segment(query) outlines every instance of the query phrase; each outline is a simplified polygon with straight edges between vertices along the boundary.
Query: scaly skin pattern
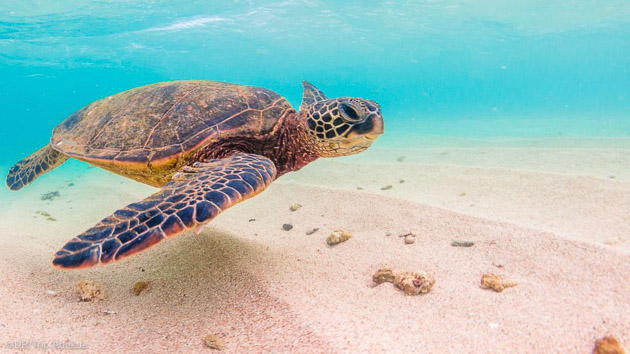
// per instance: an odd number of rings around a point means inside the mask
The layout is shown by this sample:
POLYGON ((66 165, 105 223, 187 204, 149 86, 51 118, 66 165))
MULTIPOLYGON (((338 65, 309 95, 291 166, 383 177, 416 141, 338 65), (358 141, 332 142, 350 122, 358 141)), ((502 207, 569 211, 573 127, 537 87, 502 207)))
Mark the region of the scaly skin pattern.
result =
POLYGON ((194 157, 194 161, 204 161, 208 159, 220 159, 238 152, 254 153, 269 158, 277 168, 277 177, 289 172, 299 170, 304 166, 320 157, 317 148, 317 143, 306 131, 300 115, 293 110, 287 110, 280 118, 274 128, 268 135, 260 136, 252 136, 232 137, 228 139, 220 139, 200 150, 194 157))
POLYGON ((83 268, 112 262, 130 256, 170 237, 209 222, 224 210, 261 192, 276 178, 276 170, 274 164, 268 159, 258 155, 239 153, 228 158, 199 163, 184 169, 157 193, 139 202, 133 203, 117 211, 80 235, 71 240, 56 254, 53 264, 61 268, 83 268))
POLYGON ((6 179, 6 184, 11 190, 16 191, 31 183, 39 176, 57 167, 66 161, 69 157, 47 145, 29 156, 20 161, 10 169, 6 179))

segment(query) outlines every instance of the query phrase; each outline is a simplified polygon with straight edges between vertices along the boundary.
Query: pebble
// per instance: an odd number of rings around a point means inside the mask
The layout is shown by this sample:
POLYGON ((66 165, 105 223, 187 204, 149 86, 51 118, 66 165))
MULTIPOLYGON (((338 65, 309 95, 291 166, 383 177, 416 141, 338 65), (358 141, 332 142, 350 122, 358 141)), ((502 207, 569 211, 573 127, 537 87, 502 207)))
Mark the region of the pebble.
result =
POLYGON ((432 272, 404 272, 396 274, 394 282, 396 286, 404 291, 405 295, 414 295, 425 294, 429 292, 432 288, 435 283, 435 278, 432 272))
POLYGON ((404 241, 405 239, 405 244, 413 244, 415 241, 415 237, 412 235, 406 235, 404 241))
POLYGON ((311 229, 307 231, 306 230, 306 235, 311 235, 318 231, 320 229, 318 228, 313 228, 311 229))
POLYGON ((612 237, 614 238, 610 238, 604 241, 604 244, 611 245, 617 245, 621 243, 622 243, 622 239, 621 239, 618 237, 612 237))
POLYGON ((342 230, 336 230, 330 234, 326 241, 329 246, 333 246, 338 244, 342 242, 344 242, 353 237, 353 235, 349 233, 342 230))
POLYGON ((475 242, 471 241, 457 240, 452 240, 451 246, 456 247, 470 247, 474 246, 475 242))
POLYGON ((302 205, 295 203, 297 204, 293 204, 290 206, 290 210, 292 211, 296 211, 302 207, 302 205))
POLYGON ((52 297, 53 297, 57 296, 57 292, 52 290, 47 290, 46 293, 48 295, 52 297))
POLYGON ((76 294, 81 302, 100 300, 104 298, 104 291, 101 285, 97 284, 93 280, 89 279, 80 280, 77 284, 76 289, 76 294))
POLYGON ((40 198, 41 200, 50 201, 51 201, 59 197, 60 197, 60 193, 57 191, 52 191, 54 192, 49 192, 41 195, 40 198))
POLYGON ((608 335, 602 338, 601 338, 596 341, 594 351, 593 349, 593 354, 625 354, 626 352, 620 342, 616 337, 611 335, 608 335))
POLYGON ((139 281, 134 285, 132 290, 135 295, 138 296, 149 287, 150 283, 151 282, 143 281, 139 281))
POLYGON ((399 156, 396 160, 399 162, 403 162, 406 158, 406 156, 399 156))
POLYGON ((381 284, 385 282, 389 282, 394 283, 395 279, 395 274, 394 274, 392 269, 379 269, 373 276, 373 281, 377 284, 381 284))
POLYGON ((358 187, 355 189, 360 190, 365 190, 365 188, 363 187, 358 187))
POLYGON ((481 281, 481 289, 490 289, 496 292, 501 292, 505 289, 511 287, 517 286, 519 284, 513 281, 505 280, 502 276, 493 273, 483 274, 481 281))
POLYGON ((102 313, 106 315, 112 315, 116 314, 116 312, 112 310, 103 310, 102 313))
POLYGON ((217 335, 213 334, 211 334, 205 337, 205 343, 209 348, 219 350, 223 350, 225 347, 225 341, 217 335))
POLYGON ((293 227, 293 225, 289 224, 283 224, 282 226, 283 230, 288 231, 290 231, 293 227))
POLYGON ((389 190, 393 188, 393 187, 392 185, 388 185, 383 187, 382 186, 381 190, 389 190))

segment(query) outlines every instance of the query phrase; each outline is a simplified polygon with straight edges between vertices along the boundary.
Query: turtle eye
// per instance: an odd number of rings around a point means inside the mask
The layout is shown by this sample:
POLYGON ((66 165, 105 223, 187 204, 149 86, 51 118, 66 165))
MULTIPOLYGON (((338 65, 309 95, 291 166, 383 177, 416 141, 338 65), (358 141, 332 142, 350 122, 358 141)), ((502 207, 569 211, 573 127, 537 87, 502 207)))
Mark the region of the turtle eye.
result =
POLYGON ((340 111, 344 117, 350 121, 357 121, 361 120, 361 118, 359 114, 355 108, 348 104, 344 103, 340 103, 339 106, 340 111))

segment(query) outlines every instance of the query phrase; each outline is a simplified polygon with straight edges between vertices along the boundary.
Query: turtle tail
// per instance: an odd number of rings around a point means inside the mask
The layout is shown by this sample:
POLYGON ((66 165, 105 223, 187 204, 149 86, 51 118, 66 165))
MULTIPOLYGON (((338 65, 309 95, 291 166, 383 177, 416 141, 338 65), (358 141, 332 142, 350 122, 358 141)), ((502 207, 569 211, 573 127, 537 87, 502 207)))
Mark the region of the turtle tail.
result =
POLYGON ((16 191, 33 182, 35 179, 59 166, 67 160, 69 157, 55 150, 49 145, 47 145, 29 156, 21 160, 10 169, 6 179, 6 183, 10 190, 16 191))

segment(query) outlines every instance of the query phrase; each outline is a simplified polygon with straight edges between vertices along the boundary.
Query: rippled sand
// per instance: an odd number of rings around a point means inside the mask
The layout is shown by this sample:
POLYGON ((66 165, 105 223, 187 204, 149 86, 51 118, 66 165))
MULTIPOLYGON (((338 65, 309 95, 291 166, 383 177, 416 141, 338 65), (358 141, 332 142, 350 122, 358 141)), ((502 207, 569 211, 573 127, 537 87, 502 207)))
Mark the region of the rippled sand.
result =
POLYGON ((579 140, 477 141, 428 138, 382 142, 363 155, 349 158, 317 161, 299 172, 286 175, 259 196, 224 212, 200 234, 188 233, 111 266, 81 271, 61 271, 50 266, 54 252, 70 239, 120 207, 156 190, 76 162, 67 164, 18 193, 0 192, 3 205, 0 214, 0 330, 2 342, 29 341, 84 343, 90 352, 113 351, 201 351, 205 335, 215 333, 226 339, 226 351, 348 351, 493 352, 590 352, 596 338, 611 333, 630 344, 630 181, 630 143, 603 139, 579 140), (401 271, 433 271, 437 282, 429 294, 410 298, 388 283, 374 287, 371 275, 381 267, 401 271), (105 287, 106 299, 92 303, 77 302, 74 285, 83 278, 91 278, 105 287), (519 285, 497 294, 479 287, 481 276, 492 271, 517 280, 519 285), (354 238, 333 248, 326 245, 325 238, 336 228, 352 232, 354 238), (151 280, 151 287, 137 297, 131 292, 134 283, 151 280), (473 248, 452 248, 452 239, 474 240, 473 248), (57 190, 61 196, 53 201, 40 201, 41 194, 57 190), (414 244, 406 244, 398 235, 415 232, 414 244), (304 206, 293 213, 288 207, 295 202, 304 206), (317 226, 320 231, 306 236, 306 231, 317 226), (290 232, 281 228, 286 222, 294 226, 290 232), (52 221, 37 211, 49 213, 52 221))

